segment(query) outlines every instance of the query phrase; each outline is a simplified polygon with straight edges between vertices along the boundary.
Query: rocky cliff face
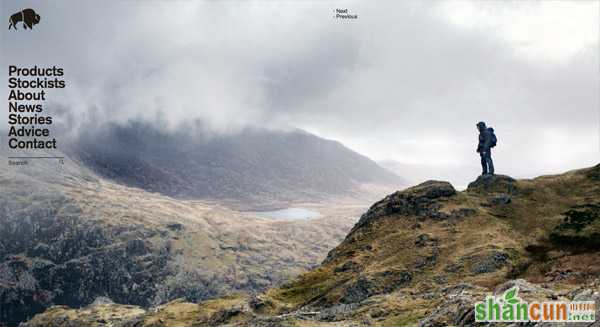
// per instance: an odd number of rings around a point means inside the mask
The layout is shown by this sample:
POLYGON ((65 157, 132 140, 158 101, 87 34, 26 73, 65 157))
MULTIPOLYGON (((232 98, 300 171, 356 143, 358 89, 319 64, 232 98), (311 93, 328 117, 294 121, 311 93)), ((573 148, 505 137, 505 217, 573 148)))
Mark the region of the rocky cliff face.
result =
MULTIPOLYGON (((600 261, 597 238, 600 227, 600 164, 596 167, 528 180, 516 180, 506 176, 488 176, 477 178, 465 192, 457 192, 448 183, 431 181, 390 195, 375 204, 366 212, 341 244, 334 248, 320 266, 286 284, 255 297, 233 297, 196 304, 174 302, 151 311, 139 312, 137 308, 125 310, 131 315, 113 320, 128 326, 167 326, 179 323, 184 325, 283 326, 291 325, 348 326, 390 326, 419 325, 423 326, 474 325, 473 304, 493 292, 501 292, 515 285, 520 287, 522 297, 528 300, 600 300, 600 261)), ((92 307, 80 310, 57 307, 31 320, 27 326, 41 326, 48 322, 80 320, 83 325, 90 325, 90 311, 103 318, 110 312, 124 310, 122 306, 92 307)))
POLYGON ((86 220, 85 215, 68 199, 58 196, 40 205, 47 205, 44 210, 33 211, 27 207, 18 209, 14 206, 8 207, 11 213, 3 217, 0 232, 1 245, 0 256, 0 320, 8 325, 13 325, 54 303, 60 303, 76 307, 93 301, 97 296, 106 295, 121 303, 135 303, 141 305, 151 305, 158 287, 171 272, 167 263, 171 257, 168 243, 156 244, 149 240, 158 237, 158 230, 136 226, 121 226, 114 228, 102 222, 86 220), (29 210, 28 220, 11 210, 29 210))
POLYGON ((76 308, 89 305, 102 296, 118 303, 150 307, 178 298, 184 298, 189 301, 199 301, 236 292, 260 292, 317 265, 329 249, 340 241, 353 222, 351 218, 356 209, 352 207, 335 211, 323 211, 324 217, 309 221, 272 221, 253 218, 216 205, 195 201, 184 201, 123 186, 104 180, 66 158, 64 167, 49 161, 33 162, 27 167, 0 173, 0 302, 0 326, 15 326, 52 305, 65 305, 76 308))

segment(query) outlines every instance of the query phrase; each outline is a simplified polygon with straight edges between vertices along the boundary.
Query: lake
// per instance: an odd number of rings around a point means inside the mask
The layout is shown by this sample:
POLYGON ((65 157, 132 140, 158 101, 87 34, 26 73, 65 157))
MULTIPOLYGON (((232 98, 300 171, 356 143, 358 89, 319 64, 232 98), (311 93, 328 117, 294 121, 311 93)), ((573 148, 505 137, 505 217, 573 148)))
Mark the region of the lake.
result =
POLYGON ((264 218, 282 220, 294 220, 309 219, 321 217, 321 214, 318 212, 310 210, 303 208, 288 208, 284 209, 269 211, 261 211, 245 212, 248 214, 259 217, 264 218))

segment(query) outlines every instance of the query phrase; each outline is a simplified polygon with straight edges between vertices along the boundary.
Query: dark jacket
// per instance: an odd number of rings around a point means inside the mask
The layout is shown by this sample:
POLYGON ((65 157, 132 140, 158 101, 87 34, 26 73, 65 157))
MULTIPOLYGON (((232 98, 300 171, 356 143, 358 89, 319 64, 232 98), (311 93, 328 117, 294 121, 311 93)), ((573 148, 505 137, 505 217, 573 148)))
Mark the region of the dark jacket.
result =
POLYGON ((490 128, 486 128, 481 131, 480 132, 479 137, 479 141, 478 145, 477 152, 487 152, 492 146, 492 132, 490 128))

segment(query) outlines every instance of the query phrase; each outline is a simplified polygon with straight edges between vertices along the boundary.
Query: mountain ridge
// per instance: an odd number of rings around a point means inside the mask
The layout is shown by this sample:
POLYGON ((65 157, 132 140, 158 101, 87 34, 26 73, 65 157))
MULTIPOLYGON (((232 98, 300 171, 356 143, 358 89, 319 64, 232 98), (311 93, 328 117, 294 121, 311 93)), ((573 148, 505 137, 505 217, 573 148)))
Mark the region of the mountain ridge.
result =
POLYGON ((340 142, 323 139, 302 130, 286 132, 247 128, 235 134, 204 136, 202 131, 189 128, 168 132, 146 122, 131 121, 124 124, 113 124, 84 130, 67 147, 68 153, 101 176, 126 185, 183 199, 197 198, 223 200, 233 199, 248 203, 290 202, 308 200, 322 200, 335 196, 351 196, 360 194, 362 185, 377 185, 394 186, 406 184, 402 178, 382 168, 370 159, 345 147, 340 142))

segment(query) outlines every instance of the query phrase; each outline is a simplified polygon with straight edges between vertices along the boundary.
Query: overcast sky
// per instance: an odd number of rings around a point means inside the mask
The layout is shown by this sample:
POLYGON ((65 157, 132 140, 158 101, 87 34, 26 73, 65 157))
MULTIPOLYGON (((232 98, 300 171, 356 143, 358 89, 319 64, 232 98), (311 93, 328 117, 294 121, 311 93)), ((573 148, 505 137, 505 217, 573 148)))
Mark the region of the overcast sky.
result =
MULTIPOLYGON (((32 65, 59 65, 65 68, 69 85, 65 91, 49 91, 49 111, 69 108, 81 119, 94 112, 94 119, 125 120, 131 118, 161 119, 170 128, 185 120, 201 119, 214 131, 231 133, 248 124, 276 128, 301 128, 318 135, 337 140, 375 160, 392 159, 406 163, 457 166, 478 165, 476 123, 482 119, 495 128, 499 140, 494 152, 497 172, 518 176, 531 176, 593 165, 600 162, 599 1, 473 2, 432 1, 422 2, 388 1, 158 1, 154 0, 76 1, 27 1, 43 18, 33 31, 1 29, 1 60, 4 77, 9 64, 32 65), (346 8, 360 17, 356 20, 334 20, 333 9, 346 8)), ((23 1, 1 1, 4 18, 22 9, 23 1)), ((1 121, 6 127, 6 114, 1 121)))

